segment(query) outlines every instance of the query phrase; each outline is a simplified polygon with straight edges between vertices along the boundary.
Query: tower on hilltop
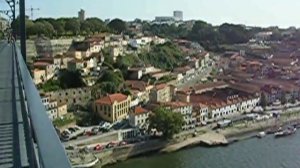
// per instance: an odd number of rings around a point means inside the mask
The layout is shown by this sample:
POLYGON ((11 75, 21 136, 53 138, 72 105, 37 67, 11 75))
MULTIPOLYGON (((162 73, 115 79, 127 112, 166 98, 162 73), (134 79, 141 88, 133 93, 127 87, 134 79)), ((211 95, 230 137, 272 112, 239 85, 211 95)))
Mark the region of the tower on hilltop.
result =
POLYGON ((181 11, 174 11, 173 14, 174 19, 177 21, 183 21, 183 12, 181 11))
POLYGON ((84 21, 85 19, 85 12, 82 8, 78 13, 78 17, 80 21, 84 21))

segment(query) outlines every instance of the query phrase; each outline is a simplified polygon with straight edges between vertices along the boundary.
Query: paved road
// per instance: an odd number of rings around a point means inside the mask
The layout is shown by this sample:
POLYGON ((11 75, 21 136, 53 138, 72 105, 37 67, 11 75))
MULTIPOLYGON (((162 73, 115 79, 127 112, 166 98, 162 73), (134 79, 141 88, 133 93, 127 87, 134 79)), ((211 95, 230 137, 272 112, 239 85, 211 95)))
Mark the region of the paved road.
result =
POLYGON ((23 122, 22 118, 19 92, 18 83, 18 79, 15 71, 16 71, 14 62, 13 57, 13 50, 12 46, 2 41, 0 44, 0 168, 21 167, 28 166, 28 161, 26 152, 24 132, 23 122))

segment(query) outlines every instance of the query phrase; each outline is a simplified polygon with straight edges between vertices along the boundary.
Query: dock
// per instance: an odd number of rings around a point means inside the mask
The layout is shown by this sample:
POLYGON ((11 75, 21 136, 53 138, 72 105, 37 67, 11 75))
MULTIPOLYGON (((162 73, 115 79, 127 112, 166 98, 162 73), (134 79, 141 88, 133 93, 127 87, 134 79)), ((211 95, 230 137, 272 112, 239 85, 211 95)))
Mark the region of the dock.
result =
POLYGON ((166 153, 168 153, 176 151, 187 147, 196 145, 203 144, 210 146, 224 145, 228 144, 228 142, 224 135, 213 132, 209 132, 204 134, 193 138, 188 138, 187 140, 183 141, 182 142, 167 146, 167 147, 161 150, 161 152, 166 153))

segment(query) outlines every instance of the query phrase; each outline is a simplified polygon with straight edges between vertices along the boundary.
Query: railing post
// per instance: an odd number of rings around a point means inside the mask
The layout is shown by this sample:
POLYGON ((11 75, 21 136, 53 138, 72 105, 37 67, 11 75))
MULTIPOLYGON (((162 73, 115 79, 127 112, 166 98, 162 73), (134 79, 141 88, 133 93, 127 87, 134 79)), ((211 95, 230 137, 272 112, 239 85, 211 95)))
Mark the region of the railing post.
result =
POLYGON ((23 56, 24 61, 26 64, 26 34, 25 17, 25 0, 19 0, 19 8, 20 12, 19 10, 20 16, 19 15, 20 19, 20 38, 21 52, 23 56))

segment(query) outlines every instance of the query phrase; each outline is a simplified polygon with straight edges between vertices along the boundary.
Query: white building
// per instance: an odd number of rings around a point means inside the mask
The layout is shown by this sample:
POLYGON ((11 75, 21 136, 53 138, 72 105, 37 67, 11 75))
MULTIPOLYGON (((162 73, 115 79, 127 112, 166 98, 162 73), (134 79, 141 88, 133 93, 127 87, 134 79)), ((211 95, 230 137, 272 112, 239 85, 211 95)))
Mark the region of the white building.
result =
POLYGON ((192 104, 187 103, 183 102, 169 102, 164 104, 165 107, 171 109, 173 112, 180 113, 183 117, 185 123, 182 127, 183 130, 187 130, 190 129, 195 128, 196 121, 196 117, 195 119, 192 114, 193 114, 193 108, 192 104))
POLYGON ((58 116, 58 114, 57 101, 53 101, 49 99, 51 98, 48 97, 44 97, 43 99, 42 97, 42 101, 45 107, 47 114, 49 117, 49 119, 53 120, 57 118, 58 116))
POLYGON ((147 110, 141 107, 135 107, 132 113, 129 114, 129 122, 132 127, 144 128, 147 129, 148 125, 148 119, 150 112, 147 110))

